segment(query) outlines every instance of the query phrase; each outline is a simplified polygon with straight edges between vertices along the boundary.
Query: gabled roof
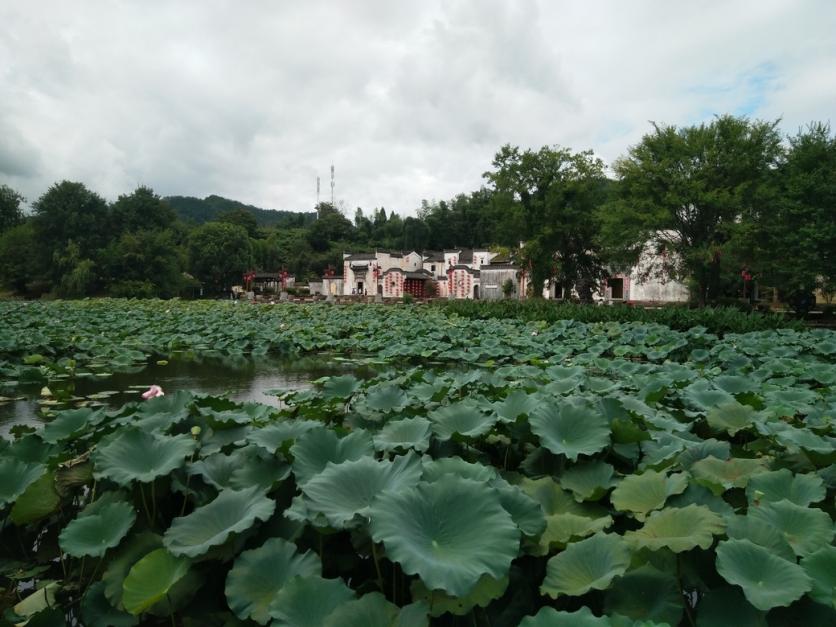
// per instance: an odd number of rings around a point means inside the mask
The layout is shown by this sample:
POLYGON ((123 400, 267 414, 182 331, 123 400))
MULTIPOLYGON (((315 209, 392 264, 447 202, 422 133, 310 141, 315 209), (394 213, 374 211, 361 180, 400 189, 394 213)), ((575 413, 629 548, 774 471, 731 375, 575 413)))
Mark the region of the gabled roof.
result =
POLYGON ((372 260, 376 259, 376 253, 356 253, 350 254, 344 260, 351 261, 365 261, 372 260))

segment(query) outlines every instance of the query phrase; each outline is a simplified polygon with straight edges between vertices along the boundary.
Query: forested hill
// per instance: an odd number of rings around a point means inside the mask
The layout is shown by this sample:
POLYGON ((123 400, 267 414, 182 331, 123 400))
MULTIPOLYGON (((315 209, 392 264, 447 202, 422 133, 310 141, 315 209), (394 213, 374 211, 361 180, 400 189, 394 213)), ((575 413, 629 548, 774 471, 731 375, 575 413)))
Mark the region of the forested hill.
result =
POLYGON ((272 210, 264 209, 215 195, 210 195, 203 199, 185 196, 170 196, 165 198, 181 220, 199 225, 217 219, 220 215, 230 211, 244 209, 254 216, 259 226, 266 227, 304 227, 313 223, 316 218, 316 212, 309 212, 305 213, 281 210, 272 210))

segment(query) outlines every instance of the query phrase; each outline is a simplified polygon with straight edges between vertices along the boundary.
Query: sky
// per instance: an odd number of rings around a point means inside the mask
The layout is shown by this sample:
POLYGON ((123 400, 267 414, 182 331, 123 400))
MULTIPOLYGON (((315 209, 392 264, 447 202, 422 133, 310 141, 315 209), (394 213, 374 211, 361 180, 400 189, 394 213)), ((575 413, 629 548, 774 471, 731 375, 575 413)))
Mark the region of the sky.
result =
POLYGON ((811 121, 836 121, 836 3, 832 0, 587 0, 331 0, 83 0, 0 0, 0 181, 21 192, 31 203, 59 180, 81 181, 110 201, 144 184, 161 195, 222 196, 269 209, 311 211, 316 203, 316 176, 321 176, 321 200, 330 200, 330 165, 336 166, 336 198, 347 214, 380 206, 413 216, 423 199, 446 199, 478 189, 497 149, 507 143, 529 149, 553 145, 593 151, 609 165, 649 132, 651 121, 679 126, 697 124, 724 113, 781 121, 781 130, 792 135, 811 121))

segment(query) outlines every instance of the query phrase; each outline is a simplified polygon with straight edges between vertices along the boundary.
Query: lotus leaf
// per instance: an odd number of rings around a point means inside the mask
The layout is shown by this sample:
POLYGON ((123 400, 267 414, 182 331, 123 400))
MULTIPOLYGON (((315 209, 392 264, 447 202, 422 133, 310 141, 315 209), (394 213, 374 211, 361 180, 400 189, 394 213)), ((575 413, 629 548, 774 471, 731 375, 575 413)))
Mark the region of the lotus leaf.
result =
POLYGON ((81 616, 85 625, 94 625, 104 627, 130 627, 137 625, 138 621, 136 617, 121 610, 114 608, 108 601, 104 593, 104 583, 96 582, 88 588, 81 602, 81 616))
POLYGON ((539 399, 534 395, 528 394, 521 390, 515 390, 509 394, 501 401, 496 402, 493 406, 500 420, 504 422, 514 422, 519 417, 523 415, 530 415, 539 404, 539 399))
POLYGON ((138 561, 133 565, 123 583, 122 603, 127 611, 134 615, 138 615, 146 611, 159 602, 165 599, 174 586, 187 575, 191 564, 190 560, 175 556, 161 548, 152 551, 138 561))
POLYGON ((758 609, 766 611, 776 607, 789 605, 812 588, 812 582, 802 568, 793 562, 789 562, 772 554, 770 551, 746 539, 721 541, 716 550, 716 567, 720 575, 730 583, 740 586, 749 602, 758 609))
POLYGON ((599 460, 594 460, 569 468, 560 475, 560 485, 572 491, 577 501, 598 500, 615 484, 613 466, 599 460))
POLYGON ((354 460, 375 454, 371 437, 366 431, 358 431, 341 438, 333 431, 321 428, 311 430, 300 436, 292 447, 290 452, 293 456, 293 472, 299 485, 302 485, 324 469, 328 462, 337 463, 354 460))
POLYGON ((535 615, 526 617, 519 623, 519 627, 611 627, 612 624, 609 618, 605 616, 599 617, 594 616, 590 610, 585 606, 573 612, 565 611, 559 611, 551 607, 544 607, 535 615))
POLYGON ((14 524, 19 526, 28 524, 46 517, 57 509, 60 503, 60 498, 55 489, 55 472, 47 472, 38 479, 29 485, 23 493, 16 500, 11 510, 9 517, 14 524))
POLYGON ((827 546, 801 559, 801 566, 812 581, 812 588, 808 595, 817 602, 832 608, 836 609, 836 547, 827 546))
POLYGON ((204 458, 189 465, 186 470, 189 475, 196 476, 201 476, 205 482, 219 490, 229 486, 231 476, 238 466, 238 457, 231 455, 226 455, 222 453, 215 453, 204 458))
POLYGON ((389 452, 399 449, 413 449, 419 452, 424 452, 429 448, 431 433, 431 422, 421 417, 417 417, 388 422, 378 433, 373 436, 374 445, 377 450, 389 452))
POLYGON ((620 614, 636 621, 649 621, 671 625, 679 625, 684 607, 683 599, 677 578, 662 572, 650 565, 645 565, 626 573, 614 581, 612 586, 605 592, 605 612, 610 615, 620 614))
POLYGON ((636 531, 627 531, 624 536, 628 544, 637 548, 646 548, 655 551, 666 547, 676 553, 690 550, 698 546, 703 549, 707 549, 713 544, 714 536, 723 533, 725 526, 721 517, 703 505, 690 505, 681 508, 669 507, 651 513, 647 518, 642 528, 636 531))
POLYGON ((284 584, 296 576, 312 576, 321 574, 321 566, 318 556, 310 552, 298 553, 295 545, 280 538, 274 538, 267 541, 259 548, 242 552, 236 560, 226 579, 225 593, 230 608, 242 620, 251 619, 260 624, 266 624, 270 621, 269 607, 275 596, 284 584))
POLYGON ((102 557, 108 549, 116 547, 135 522, 136 514, 132 506, 125 502, 118 501, 103 504, 89 513, 84 511, 64 528, 59 536, 59 544, 64 553, 76 557, 88 556, 102 557))
POLYGON ((709 456, 693 464, 690 469, 696 481, 718 495, 732 488, 745 488, 751 478, 755 475, 766 471, 763 459, 734 458, 722 460, 709 456))
POLYGON ((747 428, 752 425, 755 418, 755 411, 751 406, 741 404, 736 401, 731 401, 719 405, 709 410, 706 417, 708 424, 714 429, 720 431, 726 431, 729 435, 733 436, 739 431, 747 428))
POLYGON ((225 489, 220 492, 217 498, 210 503, 196 509, 190 514, 184 517, 175 518, 164 535, 163 540, 165 546, 174 556, 198 557, 213 547, 224 543, 232 533, 239 533, 248 529, 258 520, 265 520, 273 514, 276 505, 274 501, 262 495, 258 485, 242 490, 225 489))
POLYGON ((320 422, 309 420, 287 420, 272 423, 267 426, 253 431, 248 434, 247 440, 265 449, 271 454, 275 454, 282 446, 286 442, 294 441, 306 432, 321 426, 320 422))
POLYGON ((749 516, 732 515, 727 518, 726 536, 730 539, 745 539, 768 549, 774 554, 791 562, 796 562, 796 554, 780 530, 762 521, 749 516))
POLYGON ((477 437, 486 433, 491 430, 499 417, 495 414, 486 414, 474 403, 470 401, 463 401, 455 404, 446 406, 429 413, 428 417, 433 423, 432 427, 435 434, 442 440, 450 439, 455 433, 467 437, 477 437))
POLYGON ((630 554, 622 538, 616 535, 596 534, 589 538, 569 544, 566 549, 548 561, 546 576, 541 587, 541 593, 557 598, 562 595, 579 596, 591 590, 602 590, 607 588, 614 578, 624 574, 630 563, 630 554))
POLYGON ((373 539, 385 545, 388 558, 400 564, 407 574, 418 574, 429 588, 443 590, 455 596, 465 596, 476 586, 481 576, 486 574, 498 579, 507 576, 512 560, 517 556, 520 534, 510 515, 503 509, 497 493, 487 485, 452 476, 446 476, 432 483, 422 483, 399 492, 385 492, 372 504, 370 529, 373 539))
POLYGON ((776 471, 766 472, 753 476, 748 483, 746 491, 750 504, 754 502, 773 502, 785 499, 805 508, 812 503, 822 501, 826 495, 826 489, 822 480, 817 474, 794 474, 789 470, 785 468, 776 471))
POLYGON ((588 406, 565 403, 560 405, 547 405, 539 407, 529 419, 532 431, 539 437, 544 447, 556 454, 562 454, 574 462, 580 454, 593 455, 610 444, 610 428, 606 417, 599 412, 588 406))
POLYGON ((323 397, 327 399, 346 399, 351 397, 360 387, 360 381, 350 374, 343 376, 329 377, 325 382, 323 386, 323 397))
POLYGON ((38 463, 26 462, 10 457, 2 457, 0 461, 0 507, 13 502, 25 492, 29 486, 43 476, 46 468, 38 463))
POLYGON ((422 469, 420 459, 413 454, 397 457, 392 461, 378 461, 368 457, 336 464, 329 463, 324 470, 301 487, 307 499, 307 511, 314 513, 322 513, 333 526, 339 528, 346 527, 356 515, 368 519, 370 505, 378 495, 385 490, 399 491, 417 484, 421 477, 422 469))
POLYGON ((95 450, 93 454, 94 476, 98 479, 106 478, 124 486, 136 481, 147 483, 167 474, 183 465, 184 459, 192 454, 196 447, 196 443, 190 435, 167 436, 134 428, 127 428, 122 430, 105 444, 95 450))
POLYGON ((492 467, 477 463, 468 462, 458 457, 445 457, 437 459, 432 459, 425 457, 423 461, 424 471, 423 477, 425 481, 432 482, 437 480, 446 475, 450 475, 470 479, 481 482, 494 480, 497 476, 496 470, 492 467))
POLYGON ((322 627, 332 612, 354 598, 354 593, 339 579, 324 579, 317 576, 296 576, 289 580, 275 596, 270 606, 270 614, 275 620, 270 627, 322 627))
POLYGON ((40 435, 44 442, 53 444, 78 437, 87 427, 97 425, 103 418, 105 413, 101 410, 95 411, 89 407, 58 412, 57 416, 51 422, 46 424, 40 435))
POLYGON ((688 479, 686 473, 678 473, 670 475, 652 470, 648 470, 640 474, 627 476, 619 483, 611 495, 611 501, 616 510, 634 513, 640 520, 650 511, 661 508, 669 496, 682 493, 688 485, 688 479))
POLYGON ((832 520, 826 512, 815 508, 802 507, 786 500, 776 502, 766 503, 756 507, 749 507, 748 516, 772 527, 781 533, 797 555, 802 557, 810 554, 831 543, 834 533, 832 520))
POLYGON ((682 468, 689 470, 693 464, 708 457, 712 457, 723 460, 727 460, 730 456, 731 452, 731 447, 729 442, 722 441, 711 438, 710 439, 687 445, 684 451, 679 454, 677 461, 682 468))
POLYGON ((162 537, 148 532, 134 533, 109 561, 101 579, 104 586, 103 593, 113 607, 122 608, 122 601, 123 583, 133 565, 150 552, 162 547, 162 537))
POLYGON ((328 615, 322 627, 393 627, 399 618, 400 610, 397 606, 391 603, 379 592, 372 592, 358 599, 345 602, 328 615))
POLYGON ((370 389, 365 397, 365 405, 374 411, 383 412, 388 412, 400 409, 406 405, 408 399, 404 393, 399 387, 389 384, 385 384, 380 386, 370 389))
POLYGON ((525 536, 535 537, 541 534, 546 528, 546 522, 544 513, 539 503, 527 495, 518 487, 509 485, 501 485, 497 487, 501 505, 510 515, 525 536))
POLYGON ((766 615, 748 602, 740 589, 736 587, 728 586, 710 589, 699 602, 696 609, 697 619, 696 627, 767 627, 766 615))
POLYGON ((486 607, 494 600, 501 597, 505 592, 509 582, 507 577, 498 580, 484 574, 470 593, 462 597, 452 596, 440 590, 429 590, 420 579, 415 579, 410 586, 413 600, 424 601, 430 608, 430 616, 439 617, 443 614, 448 613, 459 616, 467 614, 476 607, 486 607))
POLYGON ((724 390, 713 388, 709 382, 702 378, 686 387, 683 391, 682 396, 690 405, 703 412, 708 411, 715 407, 725 404, 731 403, 735 401, 734 397, 724 390))

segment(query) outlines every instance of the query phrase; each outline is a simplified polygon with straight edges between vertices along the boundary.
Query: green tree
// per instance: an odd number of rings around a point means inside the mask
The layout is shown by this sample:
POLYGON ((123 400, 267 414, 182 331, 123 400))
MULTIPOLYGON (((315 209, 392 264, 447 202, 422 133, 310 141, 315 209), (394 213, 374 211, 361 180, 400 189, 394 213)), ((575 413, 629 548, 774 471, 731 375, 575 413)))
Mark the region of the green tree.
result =
POLYGON ((619 199, 608 206, 602 216, 605 222, 604 239, 622 261, 635 260, 646 245, 655 250, 661 263, 658 270, 673 279, 693 281, 700 305, 722 296, 724 271, 740 272, 739 264, 732 258, 743 219, 771 197, 774 173, 782 158, 781 138, 776 130, 777 122, 750 121, 746 118, 721 116, 706 124, 681 128, 657 125, 614 166, 619 179, 619 199))
POLYGON ((606 198, 606 181, 602 162, 589 151, 576 153, 560 147, 544 147, 537 151, 524 150, 506 144, 498 151, 493 162, 494 170, 484 174, 497 195, 497 202, 509 212, 519 212, 522 218, 523 236, 527 244, 522 252, 523 262, 531 268, 533 285, 538 286, 553 278, 568 292, 574 287, 583 301, 591 300, 592 288, 606 274, 598 247, 599 222, 597 208, 606 198))
POLYGON ((249 211, 243 207, 239 207, 222 213, 218 216, 217 221, 231 224, 235 224, 243 227, 251 238, 255 239, 260 237, 258 223, 255 216, 249 211))
POLYGON ((0 233, 20 224, 23 220, 23 216, 21 204, 24 200, 23 196, 10 187, 4 184, 0 184, 0 233))
POLYGON ((150 188, 145 186, 141 186, 128 195, 120 195, 111 207, 111 219, 113 223, 115 233, 131 233, 143 230, 162 230, 170 227, 176 218, 173 209, 150 188))
MULTIPOLYGON (((33 220, 39 255, 50 268, 48 273, 55 285, 60 284, 64 272, 72 272, 73 264, 86 260, 94 262, 98 252, 107 242, 110 236, 110 229, 107 203, 100 196, 86 188, 82 183, 64 181, 54 185, 34 203, 35 214, 33 220)), ((89 264, 85 264, 83 280, 90 278, 89 264)), ((82 284, 82 280, 73 280, 74 289, 82 284)))
POLYGON ((0 233, 0 284, 19 294, 39 296, 42 290, 38 288, 39 278, 42 274, 43 270, 37 255, 37 246, 33 222, 29 220, 0 233))
POLYGON ((786 159, 777 173, 778 185, 774 201, 754 208, 748 219, 744 249, 753 269, 766 283, 777 287, 785 298, 792 298, 794 293, 810 293, 817 287, 828 293, 836 281, 836 138, 827 124, 814 123, 790 138, 786 159))
POLYGON ((171 230, 140 230, 135 232, 126 232, 108 246, 103 255, 109 284, 108 289, 109 293, 114 296, 153 297, 171 298, 179 293, 182 281, 182 268, 180 254, 171 230))
POLYGON ((216 291, 223 291, 236 283, 240 283, 242 273, 250 268, 253 261, 251 243, 244 228, 240 226, 226 223, 210 222, 195 229, 189 237, 189 265, 192 274, 209 288, 216 291))

